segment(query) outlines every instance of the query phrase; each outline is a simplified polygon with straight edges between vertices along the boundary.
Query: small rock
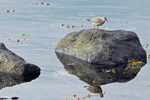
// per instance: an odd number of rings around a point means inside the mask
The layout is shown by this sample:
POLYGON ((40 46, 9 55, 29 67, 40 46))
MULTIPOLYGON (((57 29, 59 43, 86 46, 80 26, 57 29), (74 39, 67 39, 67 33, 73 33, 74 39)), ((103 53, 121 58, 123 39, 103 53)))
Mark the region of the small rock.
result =
POLYGON ((65 24, 62 24, 63 27, 65 24))

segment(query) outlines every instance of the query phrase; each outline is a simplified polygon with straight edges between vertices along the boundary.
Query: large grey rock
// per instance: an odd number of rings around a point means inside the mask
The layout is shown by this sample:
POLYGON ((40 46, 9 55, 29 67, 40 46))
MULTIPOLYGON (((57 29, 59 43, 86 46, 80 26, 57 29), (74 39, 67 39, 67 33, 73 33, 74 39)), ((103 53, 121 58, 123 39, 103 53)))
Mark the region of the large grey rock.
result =
POLYGON ((101 65, 97 65, 88 63, 84 61, 71 56, 66 55, 61 53, 56 53, 57 56, 60 61, 64 66, 64 67, 69 73, 70 74, 76 75, 81 80, 87 83, 92 86, 99 85, 97 86, 104 85, 110 83, 119 82, 124 83, 122 82, 127 82, 135 78, 138 73, 144 65, 145 64, 138 64, 139 66, 137 67, 133 65, 120 65, 113 67, 115 66, 101 65), (93 82, 94 81, 96 82, 93 82))
POLYGON ((32 77, 30 76, 34 77, 34 75, 37 76, 40 74, 40 68, 37 66, 33 64, 28 63, 22 58, 17 55, 11 51, 7 49, 3 43, 0 43, 0 72, 8 73, 11 74, 20 75, 24 77, 26 80, 28 77, 32 77))
POLYGON ((88 29, 86 30, 82 30, 78 32, 74 32, 70 33, 62 39, 60 41, 57 45, 55 51, 58 53, 66 54, 83 60, 93 64, 104 64, 113 65, 122 64, 126 64, 129 59, 133 59, 136 61, 141 61, 146 62, 147 58, 146 57, 146 53, 142 46, 141 45, 138 37, 136 34, 136 33, 130 31, 116 30, 112 31, 104 30, 98 30, 88 29))

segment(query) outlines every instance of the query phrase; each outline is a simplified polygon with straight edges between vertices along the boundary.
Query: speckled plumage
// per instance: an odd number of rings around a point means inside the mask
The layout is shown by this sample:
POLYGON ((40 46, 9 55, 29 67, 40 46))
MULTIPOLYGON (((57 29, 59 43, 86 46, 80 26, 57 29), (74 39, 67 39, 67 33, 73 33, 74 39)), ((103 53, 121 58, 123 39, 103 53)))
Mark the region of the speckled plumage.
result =
POLYGON ((94 30, 96 25, 99 30, 99 27, 97 26, 100 26, 104 24, 106 20, 108 22, 106 17, 95 17, 91 19, 86 19, 89 21, 94 25, 94 30))

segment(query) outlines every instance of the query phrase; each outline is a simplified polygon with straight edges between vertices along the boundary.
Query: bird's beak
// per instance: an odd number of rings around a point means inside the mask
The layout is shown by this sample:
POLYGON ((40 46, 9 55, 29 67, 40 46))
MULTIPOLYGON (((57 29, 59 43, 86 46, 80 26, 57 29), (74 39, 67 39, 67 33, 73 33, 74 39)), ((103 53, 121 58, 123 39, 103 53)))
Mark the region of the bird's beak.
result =
POLYGON ((110 22, 108 20, 105 21, 110 22))

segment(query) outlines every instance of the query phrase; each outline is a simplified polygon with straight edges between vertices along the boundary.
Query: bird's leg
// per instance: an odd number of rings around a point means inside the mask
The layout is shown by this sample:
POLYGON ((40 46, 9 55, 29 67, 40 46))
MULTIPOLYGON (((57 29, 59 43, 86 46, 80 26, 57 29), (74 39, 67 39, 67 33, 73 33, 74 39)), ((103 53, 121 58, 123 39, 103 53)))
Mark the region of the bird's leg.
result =
POLYGON ((94 31, 95 29, 95 24, 94 26, 94 31))
POLYGON ((99 27, 97 26, 98 31, 99 29, 99 27))

